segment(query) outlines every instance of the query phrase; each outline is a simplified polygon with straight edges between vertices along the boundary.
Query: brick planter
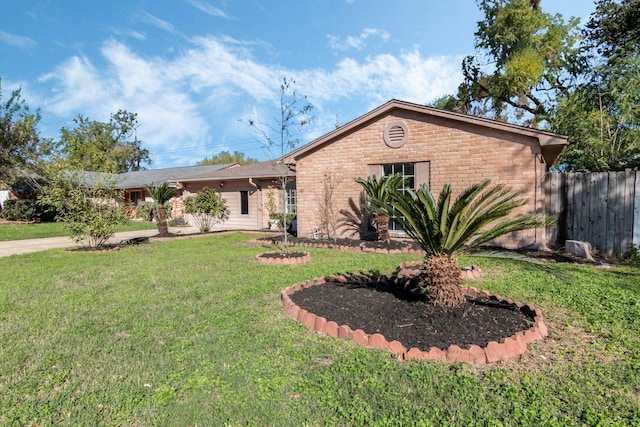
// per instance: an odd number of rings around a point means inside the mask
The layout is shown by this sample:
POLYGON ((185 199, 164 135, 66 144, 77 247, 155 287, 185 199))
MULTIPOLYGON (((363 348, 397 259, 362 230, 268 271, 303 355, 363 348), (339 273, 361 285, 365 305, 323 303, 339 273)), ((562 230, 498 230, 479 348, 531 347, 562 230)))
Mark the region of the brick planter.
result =
POLYGON ((270 264, 284 265, 297 264, 301 264, 309 262, 312 258, 308 252, 291 252, 286 256, 277 256, 282 254, 279 252, 269 252, 267 253, 260 254, 255 257, 259 262, 270 264))
POLYGON ((533 320, 534 325, 527 330, 518 332, 514 335, 498 342, 492 341, 484 348, 473 344, 468 348, 461 348, 456 345, 451 345, 445 350, 435 347, 424 350, 413 348, 407 349, 398 341, 389 342, 382 334, 368 334, 360 329, 353 331, 346 325, 339 325, 335 322, 315 315, 297 306, 289 296, 302 288, 326 283, 326 278, 319 278, 285 288, 282 292, 283 307, 290 316, 310 329, 341 339, 350 339, 357 344, 375 348, 380 348, 388 350, 402 360, 416 359, 421 360, 441 360, 450 363, 456 363, 485 364, 519 356, 526 351, 528 344, 545 338, 549 334, 542 315, 538 308, 509 300, 498 295, 493 295, 486 291, 479 291, 473 287, 465 288, 466 295, 472 297, 489 298, 495 301, 511 304, 518 308, 523 314, 533 320))

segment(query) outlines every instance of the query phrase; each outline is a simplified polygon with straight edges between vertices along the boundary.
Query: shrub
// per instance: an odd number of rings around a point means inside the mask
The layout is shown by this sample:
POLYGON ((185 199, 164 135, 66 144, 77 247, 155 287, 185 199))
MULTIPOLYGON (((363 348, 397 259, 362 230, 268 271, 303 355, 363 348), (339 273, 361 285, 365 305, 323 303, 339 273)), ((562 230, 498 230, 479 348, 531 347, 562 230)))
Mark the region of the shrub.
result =
POLYGON ((91 247, 98 247, 104 245, 111 236, 115 233, 119 226, 128 222, 128 218, 125 207, 120 203, 124 198, 124 194, 115 188, 115 181, 98 182, 91 186, 85 186, 81 175, 72 175, 60 173, 52 177, 51 181, 44 189, 39 201, 44 205, 51 205, 59 210, 58 221, 64 222, 70 235, 76 242, 85 241, 91 247))
POLYGON ((136 218, 143 219, 150 221, 153 219, 153 212, 154 206, 153 202, 143 201, 138 203, 138 204, 135 208, 135 212, 136 218))
POLYGON ((41 202, 35 199, 19 199, 17 200, 8 200, 4 202, 4 209, 0 210, 0 217, 12 221, 33 221, 50 222, 54 221, 58 213, 58 211, 52 206, 41 202))
MULTIPOLYGON (((278 221, 278 227, 281 229, 284 223, 285 215, 285 214, 281 213, 276 213, 271 215, 270 214, 270 219, 273 219, 278 221)), ((286 214, 286 221, 287 227, 290 228, 292 223, 292 220, 296 219, 296 214, 291 213, 287 213, 289 214, 286 214)))
POLYGON ((179 217, 177 218, 172 218, 168 221, 168 225, 174 227, 179 226, 183 226, 187 225, 183 217, 179 217))
POLYGON ((214 190, 208 188, 204 188, 195 196, 188 197, 184 202, 185 212, 193 215, 195 223, 199 228, 201 232, 209 232, 217 222, 221 222, 227 219, 229 215, 229 211, 224 200, 219 193, 214 190))
POLYGON ((33 221, 38 219, 37 208, 37 202, 33 199, 19 199, 17 200, 8 200, 4 202, 4 206, 2 211, 0 211, 0 217, 10 221, 33 221))

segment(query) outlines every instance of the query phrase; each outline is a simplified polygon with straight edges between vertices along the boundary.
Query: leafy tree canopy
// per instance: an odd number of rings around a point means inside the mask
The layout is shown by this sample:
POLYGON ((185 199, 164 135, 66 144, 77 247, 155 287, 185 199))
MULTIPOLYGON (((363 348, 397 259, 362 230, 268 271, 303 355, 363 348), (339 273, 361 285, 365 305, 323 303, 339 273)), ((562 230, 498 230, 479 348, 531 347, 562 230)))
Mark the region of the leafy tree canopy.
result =
POLYGON ((625 56, 629 52, 637 52, 640 47, 640 0, 624 0, 620 2, 613 0, 597 0, 596 9, 586 24, 585 33, 588 46, 594 49, 605 58, 610 58, 621 53, 625 56))
POLYGON ((121 109, 116 113, 111 115, 109 122, 92 121, 81 115, 74 119, 75 128, 64 127, 61 131, 61 137, 58 148, 62 160, 71 168, 79 170, 119 173, 144 169, 142 165, 151 163, 148 150, 142 146, 137 137, 138 122, 136 113, 131 113, 121 109))
POLYGON ((22 97, 20 89, 14 90, 6 101, 2 103, 2 93, 0 84, 0 183, 13 184, 19 176, 27 177, 33 172, 37 172, 44 157, 50 152, 51 142, 40 138, 37 127, 40 120, 40 114, 38 110, 32 112, 22 97))
POLYGON ((575 87, 573 91, 560 97, 551 121, 553 130, 569 135, 570 144, 561 154, 557 162, 564 170, 589 172, 598 171, 613 171, 640 166, 640 62, 639 58, 640 48, 640 0, 624 0, 620 3, 613 0, 599 0, 584 31, 585 56, 590 62, 590 66, 583 75, 583 83, 575 87))
POLYGON ((464 79, 455 97, 448 96, 436 101, 435 105, 441 108, 503 120, 516 121, 536 127, 547 118, 551 103, 555 96, 568 91, 582 66, 578 45, 579 35, 577 19, 572 19, 566 24, 560 15, 551 15, 542 11, 537 1, 525 0, 476 0, 484 15, 484 20, 480 21, 475 34, 476 54, 468 56, 463 60, 462 67, 464 79))
POLYGON ((237 151, 231 153, 228 151, 222 151, 217 154, 209 158, 206 158, 198 162, 197 165, 212 165, 232 163, 238 163, 242 165, 259 162, 258 160, 250 157, 245 158, 245 154, 237 151))

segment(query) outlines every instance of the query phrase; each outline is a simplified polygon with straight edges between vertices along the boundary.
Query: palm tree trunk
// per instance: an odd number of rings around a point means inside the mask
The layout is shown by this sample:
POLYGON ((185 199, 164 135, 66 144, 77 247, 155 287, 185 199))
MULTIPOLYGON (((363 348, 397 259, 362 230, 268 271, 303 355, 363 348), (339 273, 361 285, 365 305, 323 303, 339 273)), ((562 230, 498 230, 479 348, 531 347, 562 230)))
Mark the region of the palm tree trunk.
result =
POLYGON ((440 306, 452 307, 460 304, 466 301, 465 295, 461 286, 462 281, 461 276, 461 270, 458 262, 455 257, 444 254, 440 254, 426 257, 424 262, 425 268, 425 273, 424 286, 426 286, 432 304, 440 306))
POLYGON ((377 235, 377 240, 382 241, 388 242, 390 240, 389 227, 389 219, 387 216, 375 213, 374 216, 374 221, 376 225, 377 235))
POLYGON ((157 227, 160 235, 164 235, 168 234, 168 224, 166 218, 166 210, 164 206, 165 205, 159 205, 158 210, 157 227))

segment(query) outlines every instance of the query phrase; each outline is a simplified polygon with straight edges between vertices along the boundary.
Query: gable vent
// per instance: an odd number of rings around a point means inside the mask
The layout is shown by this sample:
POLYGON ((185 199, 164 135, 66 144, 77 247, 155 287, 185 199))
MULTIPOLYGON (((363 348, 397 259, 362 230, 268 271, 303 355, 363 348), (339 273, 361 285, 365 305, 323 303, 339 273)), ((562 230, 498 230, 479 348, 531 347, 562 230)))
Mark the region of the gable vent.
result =
POLYGON ((402 146, 407 142, 408 136, 408 128, 404 122, 398 121, 394 121, 387 125, 384 131, 384 141, 386 145, 392 148, 398 148, 402 146))

